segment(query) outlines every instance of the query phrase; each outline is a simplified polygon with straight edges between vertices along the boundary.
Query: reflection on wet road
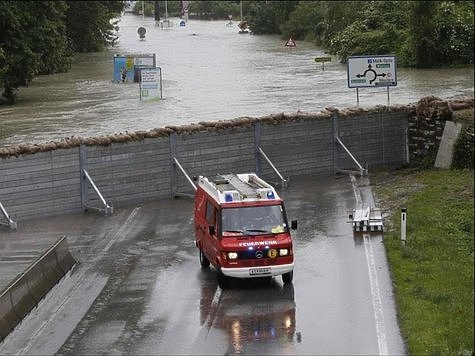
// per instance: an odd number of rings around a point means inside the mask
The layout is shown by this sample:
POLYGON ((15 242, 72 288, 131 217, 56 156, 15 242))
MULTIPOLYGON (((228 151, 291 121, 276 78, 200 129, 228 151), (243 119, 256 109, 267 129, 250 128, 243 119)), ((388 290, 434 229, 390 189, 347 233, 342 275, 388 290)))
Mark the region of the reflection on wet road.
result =
MULTIPOLYGON (((401 354, 405 351, 397 323, 391 284, 381 236, 353 236, 351 225, 347 223, 347 212, 354 207, 354 195, 350 179, 346 176, 338 178, 301 177, 293 179, 288 189, 280 193, 286 201, 289 218, 299 220, 299 228, 293 233, 296 262, 293 285, 284 287, 280 278, 245 280, 233 280, 229 289, 222 290, 217 286, 216 271, 212 268, 201 269, 194 243, 192 217, 192 199, 166 200, 120 209, 108 218, 91 214, 53 218, 48 221, 48 230, 59 232, 64 229, 73 253, 81 262, 71 275, 64 279, 9 337, 0 347, 0 353, 41 354, 248 354, 307 354, 312 355, 401 354)), ((23 227, 25 233, 38 234, 38 221, 23 227)))

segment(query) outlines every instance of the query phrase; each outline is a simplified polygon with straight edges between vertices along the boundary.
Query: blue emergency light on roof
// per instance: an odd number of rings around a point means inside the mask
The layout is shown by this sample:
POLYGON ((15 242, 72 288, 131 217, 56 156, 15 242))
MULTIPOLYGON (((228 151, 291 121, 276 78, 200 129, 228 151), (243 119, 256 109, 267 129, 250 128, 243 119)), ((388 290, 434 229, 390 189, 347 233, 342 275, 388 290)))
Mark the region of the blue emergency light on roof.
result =
POLYGON ((273 191, 267 191, 267 198, 270 199, 275 199, 275 197, 273 191))
POLYGON ((233 201, 233 197, 231 193, 225 193, 225 201, 227 202, 231 202, 233 201))

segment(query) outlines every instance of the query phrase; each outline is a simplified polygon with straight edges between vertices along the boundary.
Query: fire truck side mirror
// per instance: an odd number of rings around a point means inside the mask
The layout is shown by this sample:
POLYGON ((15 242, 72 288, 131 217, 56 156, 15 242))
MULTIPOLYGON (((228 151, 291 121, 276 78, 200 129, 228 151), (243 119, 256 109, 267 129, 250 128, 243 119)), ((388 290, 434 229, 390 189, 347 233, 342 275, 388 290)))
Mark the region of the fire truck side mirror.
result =
POLYGON ((291 223, 291 228, 292 230, 296 230, 297 228, 297 220, 292 220, 291 223))
POLYGON ((211 225, 207 228, 209 229, 209 233, 210 235, 214 235, 215 233, 215 226, 213 225, 211 225))
POLYGON ((197 176, 193 176, 192 179, 194 182, 198 181, 198 177, 197 176))

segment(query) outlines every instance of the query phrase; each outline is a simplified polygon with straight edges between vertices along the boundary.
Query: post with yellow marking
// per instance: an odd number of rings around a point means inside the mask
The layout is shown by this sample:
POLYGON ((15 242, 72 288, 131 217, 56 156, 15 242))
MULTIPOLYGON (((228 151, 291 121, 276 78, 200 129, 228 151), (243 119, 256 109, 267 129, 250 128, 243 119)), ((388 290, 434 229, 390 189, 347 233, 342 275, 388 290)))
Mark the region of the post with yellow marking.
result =
POLYGON ((319 63, 320 61, 322 64, 322 70, 324 70, 324 63, 327 62, 331 62, 331 57, 316 57, 315 60, 315 62, 319 63))

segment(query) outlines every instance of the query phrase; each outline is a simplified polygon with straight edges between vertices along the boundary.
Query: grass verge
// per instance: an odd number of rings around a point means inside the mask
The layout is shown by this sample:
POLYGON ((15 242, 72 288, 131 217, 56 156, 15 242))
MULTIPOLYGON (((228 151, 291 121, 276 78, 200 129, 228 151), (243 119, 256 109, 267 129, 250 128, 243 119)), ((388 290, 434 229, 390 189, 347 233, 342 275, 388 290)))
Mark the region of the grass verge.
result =
POLYGON ((390 214, 384 239, 392 275, 400 326, 407 345, 408 352, 412 355, 474 355, 474 171, 450 170, 431 170, 421 171, 404 169, 391 172, 377 172, 371 175, 371 181, 379 204, 390 214), (404 247, 400 240, 400 207, 407 207, 407 242, 404 247))

